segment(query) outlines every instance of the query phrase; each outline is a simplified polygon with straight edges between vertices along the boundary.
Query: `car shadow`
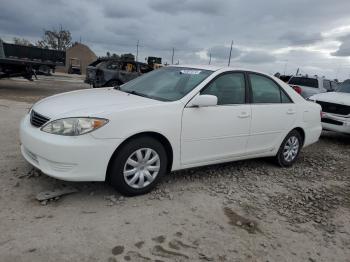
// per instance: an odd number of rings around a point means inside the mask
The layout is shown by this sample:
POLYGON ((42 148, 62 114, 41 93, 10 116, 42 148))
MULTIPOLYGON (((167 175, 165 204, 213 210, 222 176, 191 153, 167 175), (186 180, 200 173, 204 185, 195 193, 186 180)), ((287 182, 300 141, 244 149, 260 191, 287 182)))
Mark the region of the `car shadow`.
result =
POLYGON ((343 145, 350 145, 350 135, 346 134, 339 133, 335 132, 327 131, 323 131, 321 135, 320 139, 324 141, 333 143, 343 145))

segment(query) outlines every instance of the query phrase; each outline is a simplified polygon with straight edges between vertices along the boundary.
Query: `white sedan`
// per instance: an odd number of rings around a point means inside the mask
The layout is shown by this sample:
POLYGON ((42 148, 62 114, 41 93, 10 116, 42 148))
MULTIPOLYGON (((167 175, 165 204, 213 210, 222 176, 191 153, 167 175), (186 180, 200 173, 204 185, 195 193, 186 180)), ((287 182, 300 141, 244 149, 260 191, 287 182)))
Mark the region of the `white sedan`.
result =
POLYGON ((119 87, 75 91, 46 98, 36 103, 22 121, 20 127, 21 151, 26 160, 46 174, 59 179, 71 181, 109 181, 117 190, 126 195, 138 195, 150 191, 164 174, 171 171, 231 161, 260 157, 275 157, 279 165, 287 167, 295 162, 302 148, 318 141, 321 131, 320 115, 321 107, 317 104, 305 100, 286 84, 275 77, 254 71, 226 67, 202 66, 169 66, 148 73, 119 87))

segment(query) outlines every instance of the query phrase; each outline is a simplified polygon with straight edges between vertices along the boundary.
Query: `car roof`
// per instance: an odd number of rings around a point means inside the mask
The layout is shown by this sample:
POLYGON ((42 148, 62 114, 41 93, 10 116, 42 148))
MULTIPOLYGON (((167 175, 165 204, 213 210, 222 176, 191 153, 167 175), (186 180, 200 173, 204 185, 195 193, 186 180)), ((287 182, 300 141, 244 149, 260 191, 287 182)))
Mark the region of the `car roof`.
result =
POLYGON ((182 67, 187 68, 200 69, 205 70, 216 71, 223 68, 223 66, 208 65, 196 64, 185 64, 183 65, 169 65, 167 66, 176 67, 182 67))
POLYGON ((268 73, 250 69, 238 67, 224 66, 208 65, 204 65, 198 64, 200 65, 187 64, 183 64, 185 65, 170 65, 168 66, 176 67, 180 67, 189 68, 206 70, 215 71, 221 70, 224 71, 242 71, 253 72, 268 75, 270 76, 270 74, 268 73))

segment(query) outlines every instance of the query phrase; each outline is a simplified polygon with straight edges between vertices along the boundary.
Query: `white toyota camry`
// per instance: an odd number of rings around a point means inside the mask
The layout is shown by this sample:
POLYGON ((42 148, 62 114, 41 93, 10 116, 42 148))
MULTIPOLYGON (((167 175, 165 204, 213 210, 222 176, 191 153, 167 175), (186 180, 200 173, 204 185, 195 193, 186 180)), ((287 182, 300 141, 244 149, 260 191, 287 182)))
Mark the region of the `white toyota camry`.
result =
POLYGON ((138 195, 150 191, 164 174, 171 171, 200 166, 251 158, 274 156, 280 166, 290 166, 295 162, 302 148, 318 141, 321 132, 320 113, 321 109, 319 105, 305 100, 286 84, 274 77, 254 71, 226 67, 202 66, 168 66, 146 74, 119 87, 81 90, 52 96, 37 102, 23 119, 20 126, 21 150, 25 159, 46 174, 59 179, 73 181, 109 181, 117 190, 126 195, 138 195))

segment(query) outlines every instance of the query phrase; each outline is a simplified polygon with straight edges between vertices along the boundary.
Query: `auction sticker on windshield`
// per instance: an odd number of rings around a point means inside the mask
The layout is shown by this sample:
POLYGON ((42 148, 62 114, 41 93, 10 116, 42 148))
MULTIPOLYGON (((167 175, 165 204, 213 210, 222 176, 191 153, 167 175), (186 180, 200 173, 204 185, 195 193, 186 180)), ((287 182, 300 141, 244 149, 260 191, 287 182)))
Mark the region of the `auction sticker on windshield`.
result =
POLYGON ((201 70, 181 70, 180 73, 183 74, 196 75, 201 73, 201 70))

